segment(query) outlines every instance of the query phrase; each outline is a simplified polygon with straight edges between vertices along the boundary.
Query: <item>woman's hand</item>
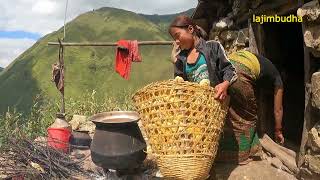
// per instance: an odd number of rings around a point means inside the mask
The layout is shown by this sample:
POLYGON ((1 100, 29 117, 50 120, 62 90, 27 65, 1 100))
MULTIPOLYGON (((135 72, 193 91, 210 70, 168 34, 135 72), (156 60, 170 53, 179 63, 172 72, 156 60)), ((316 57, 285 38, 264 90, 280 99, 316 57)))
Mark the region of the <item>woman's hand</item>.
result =
POLYGON ((230 83, 227 81, 225 81, 221 83, 216 86, 215 87, 216 93, 214 98, 217 100, 223 101, 227 96, 227 90, 229 86, 230 83))
POLYGON ((275 126, 275 139, 277 143, 283 144, 284 142, 284 138, 281 130, 282 128, 283 109, 282 103, 283 95, 283 88, 281 87, 276 87, 274 93, 274 108, 275 126))
POLYGON ((284 137, 281 130, 276 128, 275 133, 275 141, 280 144, 284 144, 284 137))

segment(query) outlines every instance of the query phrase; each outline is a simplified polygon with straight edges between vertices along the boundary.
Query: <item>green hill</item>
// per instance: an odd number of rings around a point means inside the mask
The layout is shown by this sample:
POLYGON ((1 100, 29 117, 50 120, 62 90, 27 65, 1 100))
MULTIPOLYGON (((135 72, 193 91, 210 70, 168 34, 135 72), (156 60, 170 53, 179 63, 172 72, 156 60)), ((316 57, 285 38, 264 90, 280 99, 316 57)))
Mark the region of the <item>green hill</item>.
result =
POLYGON ((159 26, 159 27, 163 32, 167 33, 167 30, 170 24, 176 16, 181 15, 188 15, 190 18, 193 13, 195 9, 193 8, 183 12, 174 14, 162 15, 153 14, 155 15, 150 15, 138 14, 146 18, 152 22, 159 26))
MULTIPOLYGON (((66 80, 65 91, 66 98, 81 99, 86 91, 97 90, 97 96, 102 98, 109 95, 119 98, 119 92, 126 90, 130 93, 150 82, 171 78, 173 73, 173 69, 170 59, 171 46, 141 46, 140 50, 142 57, 142 63, 133 63, 130 80, 127 81, 121 78, 114 70, 115 47, 67 47, 65 50, 65 63, 66 71, 65 76, 66 80)), ((1 96, 0 105, 0 112, 6 111, 8 106, 16 106, 19 111, 29 111, 33 100, 37 94, 42 93, 50 98, 57 99, 60 95, 51 80, 51 65, 57 61, 58 57, 58 47, 47 46, 48 41, 57 41, 58 37, 63 37, 63 27, 61 29, 45 36, 11 63, 0 75, 0 92, 1 96)), ((164 33, 158 25, 153 22, 146 16, 139 15, 135 13, 123 10, 112 8, 101 8, 101 9, 85 13, 77 17, 66 25, 66 42, 114 42, 120 39, 126 39, 143 41, 144 40, 170 40, 167 33, 164 33)))
POLYGON ((0 67, 0 72, 3 71, 4 68, 0 67))

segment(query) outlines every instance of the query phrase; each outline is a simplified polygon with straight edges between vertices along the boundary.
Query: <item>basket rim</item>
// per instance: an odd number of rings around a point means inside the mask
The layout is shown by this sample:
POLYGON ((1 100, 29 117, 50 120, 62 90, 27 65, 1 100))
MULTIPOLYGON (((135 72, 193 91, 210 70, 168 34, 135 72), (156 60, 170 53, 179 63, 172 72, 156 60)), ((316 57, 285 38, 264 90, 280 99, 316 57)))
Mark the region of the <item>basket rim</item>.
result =
POLYGON ((193 86, 197 88, 201 88, 203 90, 208 90, 212 92, 210 93, 214 93, 216 92, 215 88, 210 85, 208 86, 199 85, 201 84, 195 82, 185 81, 179 82, 174 79, 167 79, 169 80, 165 80, 153 82, 139 89, 132 94, 132 100, 135 100, 135 97, 139 96, 139 94, 143 93, 149 89, 153 86, 157 84, 170 83, 174 83, 176 87, 188 85, 193 86))

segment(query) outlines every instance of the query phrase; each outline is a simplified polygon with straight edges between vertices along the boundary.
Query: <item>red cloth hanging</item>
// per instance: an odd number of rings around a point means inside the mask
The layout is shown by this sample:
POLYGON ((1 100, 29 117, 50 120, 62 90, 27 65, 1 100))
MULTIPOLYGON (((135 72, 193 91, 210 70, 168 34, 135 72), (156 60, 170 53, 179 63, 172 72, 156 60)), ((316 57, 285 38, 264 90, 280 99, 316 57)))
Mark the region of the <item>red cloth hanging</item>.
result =
POLYGON ((139 55, 138 43, 136 40, 132 41, 126 40, 119 40, 117 43, 116 58, 115 69, 118 74, 127 80, 129 80, 131 68, 131 63, 134 62, 139 62, 143 61, 141 59, 140 53, 139 55))

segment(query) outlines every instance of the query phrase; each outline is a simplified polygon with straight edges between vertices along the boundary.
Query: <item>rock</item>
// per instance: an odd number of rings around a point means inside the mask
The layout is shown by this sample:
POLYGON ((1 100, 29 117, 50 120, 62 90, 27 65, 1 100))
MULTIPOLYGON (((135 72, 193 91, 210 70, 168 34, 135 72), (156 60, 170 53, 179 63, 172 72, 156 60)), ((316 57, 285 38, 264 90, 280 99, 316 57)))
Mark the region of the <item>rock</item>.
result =
POLYGON ((320 156, 314 155, 306 155, 306 162, 307 160, 309 170, 313 173, 319 174, 320 176, 320 156))
POLYGON ((320 72, 315 72, 317 73, 313 73, 311 79, 311 86, 312 98, 311 102, 312 100, 312 106, 316 107, 316 108, 320 109, 320 72))
POLYGON ((250 7, 254 9, 255 9, 260 6, 260 4, 264 1, 262 0, 251 0, 250 3, 250 7))
POLYGON ((282 169, 282 168, 284 165, 283 164, 278 158, 274 157, 273 157, 270 162, 271 162, 271 166, 272 165, 278 169, 282 169))
POLYGON ((84 151, 79 150, 75 150, 71 152, 71 156, 72 156, 76 159, 81 159, 85 157, 86 156, 85 153, 81 153, 84 151))
POLYGON ((214 40, 219 41, 219 37, 220 33, 219 31, 212 31, 214 30, 210 31, 209 35, 209 39, 212 40, 214 40))
POLYGON ((245 34, 243 35, 247 38, 249 38, 249 28, 245 28, 243 29, 240 30, 245 34))
POLYGON ((271 165, 280 170, 283 170, 291 174, 295 174, 293 172, 288 169, 289 168, 285 166, 278 158, 274 157, 269 159, 272 159, 268 161, 272 162, 271 163, 271 165))
POLYGON ((320 51, 320 26, 307 26, 304 33, 304 41, 306 46, 313 49, 317 51, 320 51))
POLYGON ((236 39, 238 34, 240 34, 236 31, 226 30, 224 31, 222 31, 219 37, 224 41, 228 42, 229 41, 235 40, 236 39))
POLYGON ((93 122, 89 121, 88 121, 86 116, 78 115, 73 115, 73 117, 71 121, 69 123, 71 126, 73 130, 84 131, 89 131, 89 133, 93 133, 95 130, 95 126, 93 122))
POLYGON ((312 1, 303 5, 302 7, 297 10, 297 15, 303 18, 303 20, 310 21, 315 21, 320 20, 320 6, 318 0, 313 0, 315 1, 312 1))
POLYGON ((262 160, 267 160, 267 162, 269 158, 267 154, 266 153, 262 153, 262 157, 261 155, 262 160))
POLYGON ((76 153, 81 154, 85 154, 83 155, 87 156, 83 162, 82 167, 83 169, 89 172, 97 174, 103 174, 103 168, 100 167, 94 164, 91 158, 91 157, 90 153, 91 154, 90 150, 80 150, 76 153))
POLYGON ((240 0, 234 0, 233 3, 232 8, 234 16, 235 15, 237 15, 239 13, 240 9, 240 4, 241 4, 240 0))
POLYGON ((229 17, 224 17, 226 18, 223 18, 217 22, 213 24, 212 29, 215 31, 221 31, 226 29, 232 27, 234 23, 233 24, 233 20, 229 17))
POLYGON ((233 12, 231 12, 227 14, 228 19, 229 18, 232 18, 233 16, 233 12))
POLYGON ((309 133, 308 136, 308 145, 312 150, 314 152, 319 153, 320 151, 320 141, 319 132, 314 128, 312 128, 309 133))
POLYGON ((85 123, 87 118, 86 116, 78 115, 73 115, 72 119, 69 123, 71 126, 73 130, 78 130, 81 124, 85 123))
POLYGON ((238 31, 237 37, 235 43, 236 46, 247 46, 245 45, 249 43, 249 35, 248 28, 238 31))
POLYGON ((316 50, 311 48, 310 51, 313 55, 315 57, 316 57, 320 58, 320 51, 318 51, 316 50))
POLYGON ((207 33, 209 30, 209 28, 207 20, 203 18, 204 19, 194 19, 195 24, 201 27, 202 29, 203 27, 203 31, 204 29, 207 33))
POLYGON ((305 167, 301 167, 299 173, 299 179, 303 179, 301 180, 308 179, 312 179, 312 175, 313 175, 311 171, 307 168, 305 167))

